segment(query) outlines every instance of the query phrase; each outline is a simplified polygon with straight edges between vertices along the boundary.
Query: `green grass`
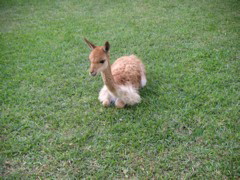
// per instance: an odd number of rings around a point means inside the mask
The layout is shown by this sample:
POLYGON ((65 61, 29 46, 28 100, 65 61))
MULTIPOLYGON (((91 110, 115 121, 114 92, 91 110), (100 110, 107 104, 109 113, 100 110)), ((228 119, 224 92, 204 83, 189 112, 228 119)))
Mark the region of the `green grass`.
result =
POLYGON ((240 115, 239 111, 240 95, 240 51, 240 16, 239 12, 240 4, 239 0, 199 0, 172 0, 168 1, 150 0, 126 1, 122 0, 80 1, 67 1, 63 0, 53 1, 0 0, 0 34, 1 86, 0 167, 0 172, 3 179, 37 179, 72 179, 76 178, 97 179, 117 179, 126 178, 149 179, 236 179, 240 177, 240 115), (120 110, 113 107, 103 108, 97 98, 102 85, 101 76, 93 78, 88 75, 89 63, 88 59, 89 49, 83 41, 83 36, 101 46, 107 39, 111 45, 111 58, 112 62, 118 57, 133 53, 140 57, 146 65, 148 81, 147 86, 141 90, 142 102, 138 105, 120 110))

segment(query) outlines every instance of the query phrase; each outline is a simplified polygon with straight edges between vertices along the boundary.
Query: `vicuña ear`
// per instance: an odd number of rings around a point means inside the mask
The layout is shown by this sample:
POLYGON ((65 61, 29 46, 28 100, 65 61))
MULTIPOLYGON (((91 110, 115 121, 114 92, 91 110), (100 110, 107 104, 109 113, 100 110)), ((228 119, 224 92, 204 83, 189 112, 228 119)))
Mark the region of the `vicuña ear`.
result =
POLYGON ((84 41, 87 43, 91 50, 94 50, 92 49, 96 48, 96 46, 90 42, 85 38, 84 37, 84 41))
POLYGON ((108 41, 106 43, 105 41, 104 50, 106 52, 108 52, 110 48, 110 45, 108 41))

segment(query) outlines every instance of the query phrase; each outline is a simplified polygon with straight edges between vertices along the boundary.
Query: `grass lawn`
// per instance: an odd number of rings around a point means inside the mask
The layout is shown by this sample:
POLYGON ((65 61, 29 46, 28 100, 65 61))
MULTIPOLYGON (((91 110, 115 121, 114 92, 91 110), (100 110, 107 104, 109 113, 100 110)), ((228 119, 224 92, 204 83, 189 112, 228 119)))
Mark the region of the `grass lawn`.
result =
POLYGON ((0 179, 78 179, 82 178, 91 179, 193 179, 240 179, 240 46, 240 0, 171 0, 167 1, 161 0, 98 0, 60 0, 56 1, 42 0, 0 0, 0 74, 1 80, 0 97, 1 105, 0 138, 0 179), (142 102, 138 105, 124 109, 104 108, 98 100, 98 94, 103 84, 100 76, 91 78, 88 73, 89 64, 88 57, 90 50, 84 42, 83 36, 99 46, 107 40, 111 45, 111 62, 123 55, 135 54, 142 59, 146 66, 148 82, 146 87, 140 91, 142 102))

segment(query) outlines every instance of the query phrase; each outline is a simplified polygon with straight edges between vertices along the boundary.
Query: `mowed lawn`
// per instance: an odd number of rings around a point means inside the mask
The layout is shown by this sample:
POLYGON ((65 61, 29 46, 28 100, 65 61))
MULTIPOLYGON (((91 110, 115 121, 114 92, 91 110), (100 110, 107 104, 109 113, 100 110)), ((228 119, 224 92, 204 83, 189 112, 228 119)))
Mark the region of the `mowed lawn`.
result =
POLYGON ((240 179, 240 55, 239 51, 240 43, 240 0, 171 0, 167 1, 161 0, 98 0, 60 0, 56 1, 42 0, 0 0, 0 49, 1 81, 0 164, 1 179, 107 179, 240 179), (114 106, 105 109, 98 100, 98 94, 103 84, 101 76, 91 77, 88 72, 89 66, 88 57, 90 50, 83 40, 84 36, 97 45, 103 45, 106 40, 111 43, 111 62, 123 55, 135 54, 142 59, 146 66, 148 82, 146 87, 140 91, 142 102, 135 106, 117 110, 114 106))

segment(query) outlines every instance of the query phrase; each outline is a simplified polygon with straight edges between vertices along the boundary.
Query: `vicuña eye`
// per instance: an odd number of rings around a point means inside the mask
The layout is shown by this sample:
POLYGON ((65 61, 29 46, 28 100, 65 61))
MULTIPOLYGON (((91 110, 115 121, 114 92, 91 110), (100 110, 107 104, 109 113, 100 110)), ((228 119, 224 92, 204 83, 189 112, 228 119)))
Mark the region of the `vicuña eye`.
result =
POLYGON ((105 61, 106 60, 101 60, 100 62, 102 65, 105 61))

